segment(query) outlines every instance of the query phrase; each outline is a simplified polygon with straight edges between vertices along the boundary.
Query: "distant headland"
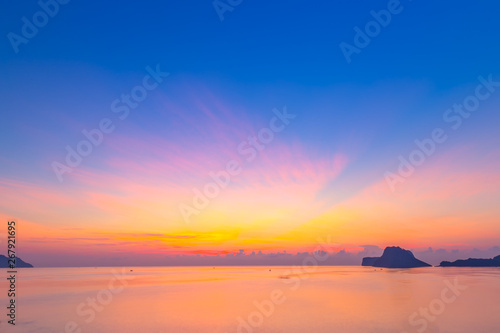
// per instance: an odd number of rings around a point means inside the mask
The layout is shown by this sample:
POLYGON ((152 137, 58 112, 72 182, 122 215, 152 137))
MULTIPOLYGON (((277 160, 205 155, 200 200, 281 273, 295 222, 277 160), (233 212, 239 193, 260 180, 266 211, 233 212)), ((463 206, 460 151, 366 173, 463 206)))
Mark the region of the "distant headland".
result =
MULTIPOLYGON (((15 257, 15 267, 18 268, 31 268, 34 266, 29 263, 28 263, 17 257, 15 257)), ((10 268, 9 262, 9 258, 3 255, 0 255, 0 268, 10 268)))
POLYGON ((440 267, 500 267, 500 255, 490 259, 485 259, 471 258, 464 260, 457 260, 452 262, 446 261, 442 261, 439 266, 440 267))
POLYGON ((403 249, 399 247, 386 247, 381 257, 366 257, 362 259, 362 266, 368 266, 390 268, 406 268, 427 267, 431 267, 431 265, 415 258, 415 257, 411 251, 403 249))

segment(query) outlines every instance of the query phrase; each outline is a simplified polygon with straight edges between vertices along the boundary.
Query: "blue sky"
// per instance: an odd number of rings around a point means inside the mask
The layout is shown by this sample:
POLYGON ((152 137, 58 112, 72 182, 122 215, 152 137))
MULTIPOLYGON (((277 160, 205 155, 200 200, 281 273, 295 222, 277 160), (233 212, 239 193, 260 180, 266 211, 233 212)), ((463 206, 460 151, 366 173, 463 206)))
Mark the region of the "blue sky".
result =
MULTIPOLYGON (((124 87, 143 71, 145 66, 159 63, 172 74, 171 85, 178 86, 180 82, 196 82, 249 106, 254 113, 266 114, 271 105, 290 104, 298 110, 309 109, 323 119, 337 119, 346 115, 337 115, 333 107, 339 107, 334 95, 337 89, 351 95, 343 105, 343 114, 356 112, 356 118, 368 116, 374 112, 351 107, 355 95, 375 94, 373 87, 382 86, 381 91, 393 86, 421 90, 420 100, 425 99, 434 106, 442 97, 453 94, 455 90, 475 83, 477 76, 499 72, 498 49, 500 35, 495 20, 499 5, 494 1, 457 2, 452 5, 419 1, 401 1, 402 12, 392 17, 391 23, 359 54, 354 54, 352 64, 347 64, 339 47, 340 42, 352 43, 355 26, 362 27, 372 19, 370 12, 387 8, 387 1, 353 3, 349 1, 321 2, 290 1, 285 4, 242 1, 233 11, 224 13, 224 22, 220 21, 211 2, 147 1, 137 5, 106 5, 71 1, 59 7, 59 12, 16 54, 7 38, 2 38, 0 68, 4 109, 4 134, 14 135, 9 122, 35 123, 53 131, 54 122, 41 114, 44 97, 52 100, 44 102, 50 108, 59 93, 72 94, 75 102, 60 112, 69 113, 81 106, 89 117, 103 113, 98 107, 104 94, 100 85, 124 87), (26 92, 37 97, 29 118, 16 109, 26 92), (318 94, 331 103, 317 106, 318 94), (73 85, 86 91, 80 94, 69 87, 73 85), (102 83, 105 78, 115 82, 102 83)), ((20 33, 23 16, 30 17, 41 9, 36 2, 3 4, 1 26, 4 37, 10 32, 20 33)), ((422 106, 418 111, 418 118, 431 119, 436 108, 422 106)), ((397 118, 400 123, 413 122, 416 112, 411 111, 397 118)), ((407 93, 396 89, 392 95, 407 93)))
MULTIPOLYGON (((59 6, 58 12, 16 53, 9 39, 9 33, 22 34, 23 16, 30 21, 41 8, 37 2, 8 2, 0 5, 0 119, 0 174, 5 188, 39 186, 61 193, 97 190, 80 178, 86 175, 126 174, 134 160, 157 162, 163 158, 174 167, 196 155, 200 162, 198 174, 186 172, 187 186, 201 186, 210 167, 220 167, 242 139, 266 124, 273 115, 271 109, 285 107, 298 118, 277 139, 277 150, 297 154, 297 160, 318 167, 323 160, 348 160, 340 175, 326 179, 314 192, 315 198, 331 208, 384 179, 384 172, 397 170, 399 155, 408 155, 415 147, 414 140, 427 138, 435 127, 450 127, 443 120, 444 111, 473 93, 480 75, 500 80, 500 27, 497 23, 500 4, 494 1, 435 2, 418 0, 399 2, 400 11, 348 64, 339 46, 342 42, 354 44, 355 26, 362 28, 373 19, 371 11, 387 10, 389 1, 297 1, 277 2, 244 0, 220 19, 211 1, 146 1, 135 3, 106 4, 73 0, 59 6), (64 160, 67 145, 74 147, 82 138, 81 129, 93 129, 106 117, 113 119, 116 130, 61 184, 55 176, 51 162, 64 160), (122 122, 109 108, 113 101, 142 82, 147 66, 154 66, 171 74, 122 122), (152 148, 163 144, 160 151, 144 149, 148 142, 152 148)), ((487 178, 475 183, 481 194, 499 163, 498 148, 499 94, 492 94, 458 131, 448 132, 449 138, 422 168, 438 179, 451 172, 481 172, 487 178)), ((2 208, 3 213, 43 225, 52 225, 47 212, 38 222, 7 205, 2 208)), ((268 164, 263 170, 284 170, 289 166, 282 160, 268 164)), ((465 203, 478 210, 489 207, 483 197, 465 203)), ((81 214, 93 215, 97 207, 84 207, 81 214)), ((166 172, 157 179, 173 179, 173 173, 166 172)), ((498 192, 488 194, 491 201, 498 197, 498 192)), ((454 201, 445 203, 446 208, 456 205, 454 201)), ((470 244, 455 239, 452 244, 470 244)), ((168 202, 176 196, 169 192, 168 202)), ((427 207, 429 215, 436 207, 427 207)), ((413 245, 431 246, 408 241, 413 245)), ((381 247, 386 238, 379 238, 381 247)), ((433 189, 419 189, 431 193, 433 189)))
MULTIPOLYGON (((285 4, 279 3, 242 1, 232 12, 226 12, 224 22, 220 21, 210 1, 183 2, 179 1, 146 1, 138 5, 108 5, 72 1, 60 7, 59 12, 28 44, 22 46, 19 54, 13 53, 7 38, 2 39, 2 68, 42 61, 48 63, 88 64, 115 73, 125 73, 144 67, 144 63, 162 62, 179 73, 248 84, 274 84, 287 81, 306 86, 327 86, 337 83, 371 84, 378 81, 398 78, 430 81, 438 87, 444 89, 468 82, 479 73, 497 70, 498 25, 494 23, 499 5, 493 1, 466 2, 461 0, 452 4, 418 1, 401 1, 403 9, 360 55, 354 58, 353 66, 347 66, 338 46, 341 41, 351 42, 354 36, 353 26, 362 26, 371 19, 370 10, 378 11, 387 7, 387 1, 364 1, 355 3, 350 1, 322 2, 289 1, 285 4)), ((41 7, 34 1, 29 3, 15 3, 3 4, 1 22, 3 34, 20 31, 23 15, 29 18, 41 7)))

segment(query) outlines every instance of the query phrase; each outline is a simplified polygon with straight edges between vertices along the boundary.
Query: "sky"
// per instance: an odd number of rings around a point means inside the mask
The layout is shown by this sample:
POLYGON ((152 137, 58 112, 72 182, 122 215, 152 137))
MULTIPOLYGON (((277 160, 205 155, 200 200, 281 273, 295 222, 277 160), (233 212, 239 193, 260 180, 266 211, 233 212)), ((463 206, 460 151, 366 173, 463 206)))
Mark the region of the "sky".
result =
POLYGON ((380 254, 385 246, 398 245, 415 251, 433 263, 475 256, 500 255, 500 154, 498 125, 500 120, 500 27, 496 20, 500 5, 494 1, 461 1, 450 3, 423 1, 289 1, 282 3, 263 1, 151 1, 105 4, 94 2, 44 0, 0 4, 0 220, 6 222, 0 232, 6 250, 7 221, 16 220, 17 255, 36 266, 85 266, 252 263, 251 254, 273 257, 272 263, 287 263, 284 257, 320 250, 331 251, 331 264, 359 264, 363 255, 380 254))

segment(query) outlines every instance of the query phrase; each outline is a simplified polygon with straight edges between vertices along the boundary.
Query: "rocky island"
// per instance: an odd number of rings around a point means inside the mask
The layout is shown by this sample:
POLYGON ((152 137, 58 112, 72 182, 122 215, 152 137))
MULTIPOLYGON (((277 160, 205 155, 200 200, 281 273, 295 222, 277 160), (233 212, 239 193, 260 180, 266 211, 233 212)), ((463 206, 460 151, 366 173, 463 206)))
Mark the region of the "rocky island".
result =
POLYGON ((381 257, 367 257, 363 258, 362 262, 362 266, 368 266, 390 268, 407 268, 426 267, 430 267, 431 265, 424 262, 415 258, 412 252, 408 250, 403 249, 399 247, 386 247, 381 257))
MULTIPOLYGON (((18 268, 31 268, 34 266, 30 264, 17 257, 15 257, 15 267, 18 268)), ((9 258, 3 255, 0 255, 0 268, 10 268, 9 265, 9 258)))

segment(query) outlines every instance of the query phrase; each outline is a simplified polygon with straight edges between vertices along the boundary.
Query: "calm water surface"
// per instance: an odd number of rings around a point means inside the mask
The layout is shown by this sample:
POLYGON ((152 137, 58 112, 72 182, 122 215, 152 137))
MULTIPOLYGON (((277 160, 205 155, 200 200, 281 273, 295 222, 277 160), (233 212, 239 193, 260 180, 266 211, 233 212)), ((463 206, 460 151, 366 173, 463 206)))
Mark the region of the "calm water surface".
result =
POLYGON ((337 332, 410 333, 417 332, 500 333, 500 268, 423 268, 403 270, 378 269, 367 267, 210 267, 127 267, 123 268, 49 268, 17 269, 16 327, 7 324, 7 285, 7 269, 0 269, 1 278, 0 287, 1 313, 0 332, 243 332, 308 332, 337 332))

